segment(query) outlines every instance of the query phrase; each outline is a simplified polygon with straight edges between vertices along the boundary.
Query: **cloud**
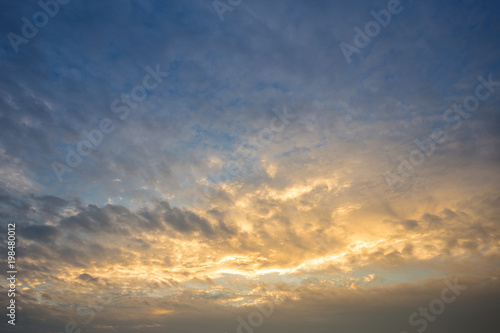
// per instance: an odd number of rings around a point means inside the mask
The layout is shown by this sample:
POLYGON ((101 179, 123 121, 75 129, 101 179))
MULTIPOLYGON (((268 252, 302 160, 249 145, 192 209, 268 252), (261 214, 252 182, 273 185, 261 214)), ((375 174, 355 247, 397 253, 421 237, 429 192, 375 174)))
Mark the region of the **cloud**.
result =
MULTIPOLYGON (((17 224, 19 326, 25 332, 61 332, 68 320, 76 320, 82 331, 163 332, 166 327, 177 332, 235 332, 239 322, 267 300, 284 300, 257 330, 264 332, 411 331, 407 316, 440 295, 444 278, 457 276, 470 287, 429 329, 441 332, 495 331, 491 314, 498 309, 499 214, 498 91, 494 93, 416 168, 398 188, 392 191, 382 175, 396 168, 435 128, 447 125, 442 114, 474 91, 479 75, 499 80, 499 4, 488 1, 401 2, 405 10, 347 65, 338 44, 354 39, 354 28, 372 20, 370 10, 380 11, 388 2, 243 2, 219 20, 211 1, 165 3, 154 1, 124 1, 119 5, 71 1, 16 54, 6 38, 0 49, 0 233, 6 235, 8 222, 17 224), (66 154, 106 117, 117 127, 59 182, 50 163, 67 164, 66 154), (123 119, 111 108, 114 101, 132 93, 147 72, 145 68, 157 64, 170 75, 123 119), (98 297, 100 291, 111 299, 89 324, 75 310, 98 297), (269 139, 262 135, 285 106, 295 116, 269 139), (237 164, 239 171, 223 177, 237 164)), ((37 0, 0 4, 0 34, 21 33, 23 18, 41 10, 37 0)), ((3 288, 0 299, 7 300, 3 288)))
POLYGON ((48 242, 53 240, 60 234, 60 230, 56 227, 44 225, 29 225, 31 226, 24 227, 21 232, 21 235, 26 238, 31 240, 35 240, 39 242, 48 242))

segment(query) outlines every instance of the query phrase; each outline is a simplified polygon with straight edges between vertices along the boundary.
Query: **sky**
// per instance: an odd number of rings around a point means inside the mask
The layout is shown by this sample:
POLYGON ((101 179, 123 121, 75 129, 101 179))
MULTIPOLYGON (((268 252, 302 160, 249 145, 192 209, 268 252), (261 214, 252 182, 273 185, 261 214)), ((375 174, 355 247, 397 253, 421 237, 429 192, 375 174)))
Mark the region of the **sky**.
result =
POLYGON ((101 0, 4 0, 0 4, 0 214, 2 332, 53 333, 69 332, 274 333, 325 332, 362 333, 442 333, 497 332, 500 290, 500 45, 500 2, 491 0, 355 0, 351 1, 171 0, 101 0), (11 224, 15 225, 15 297, 9 296, 8 237, 11 224), (15 322, 6 308, 15 299, 15 322))

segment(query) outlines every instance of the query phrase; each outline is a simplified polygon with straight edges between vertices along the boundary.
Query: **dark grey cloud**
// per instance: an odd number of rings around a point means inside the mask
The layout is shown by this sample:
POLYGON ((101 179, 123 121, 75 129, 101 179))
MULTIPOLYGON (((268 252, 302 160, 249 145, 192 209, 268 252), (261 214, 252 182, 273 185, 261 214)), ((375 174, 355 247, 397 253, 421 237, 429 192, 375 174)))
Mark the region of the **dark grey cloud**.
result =
POLYGON ((22 227, 20 234, 21 236, 31 240, 35 240, 39 242, 48 242, 52 241, 62 233, 58 228, 52 226, 44 225, 29 225, 31 226, 22 227))
POLYGON ((90 274, 85 273, 78 276, 77 279, 81 280, 85 282, 98 283, 100 279, 92 277, 90 274))

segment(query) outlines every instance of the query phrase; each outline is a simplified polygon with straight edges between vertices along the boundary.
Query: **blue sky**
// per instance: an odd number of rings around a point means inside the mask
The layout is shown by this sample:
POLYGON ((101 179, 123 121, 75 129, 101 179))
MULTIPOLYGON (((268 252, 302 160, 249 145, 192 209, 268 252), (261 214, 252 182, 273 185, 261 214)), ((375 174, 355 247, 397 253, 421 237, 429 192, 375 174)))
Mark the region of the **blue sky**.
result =
POLYGON ((493 332, 494 318, 486 314, 498 309, 487 295, 499 295, 499 149, 500 55, 500 4, 495 1, 333 1, 224 1, 229 10, 219 16, 213 1, 76 1, 58 3, 56 11, 28 42, 13 45, 12 33, 23 39, 23 16, 30 21, 42 9, 36 0, 0 2, 0 224, 3 234, 8 223, 19 223, 19 254, 24 258, 21 296, 27 321, 18 320, 28 332, 61 332, 70 317, 80 318, 72 309, 97 292, 113 290, 117 298, 84 327, 93 332, 159 332, 170 326, 174 332, 236 331, 238 315, 246 317, 259 302, 281 300, 274 315, 258 328, 261 332, 313 332, 416 331, 408 323, 408 315, 440 294, 445 278, 467 281, 470 293, 447 307, 445 316, 428 327, 428 332, 467 332, 485 322, 482 332, 493 332), (340 43, 356 46, 357 28, 369 35, 365 25, 374 19, 372 12, 386 11, 397 8, 386 25, 347 60, 340 43), (69 148, 75 154, 88 143, 92 148, 76 167, 66 161, 69 148), (456 111, 466 99, 479 102, 475 111, 456 111), (467 306, 480 307, 483 317, 463 317, 467 306), (83 131, 93 133, 100 144, 90 144, 83 131), (126 306, 139 315, 122 320, 126 306), (442 128, 440 143, 431 133, 442 128), (303 324, 295 323, 306 306, 303 324), (372 306, 378 298, 386 300, 379 308, 372 306), (343 301, 348 315, 339 319, 343 301), (428 144, 420 149, 415 141, 428 144))

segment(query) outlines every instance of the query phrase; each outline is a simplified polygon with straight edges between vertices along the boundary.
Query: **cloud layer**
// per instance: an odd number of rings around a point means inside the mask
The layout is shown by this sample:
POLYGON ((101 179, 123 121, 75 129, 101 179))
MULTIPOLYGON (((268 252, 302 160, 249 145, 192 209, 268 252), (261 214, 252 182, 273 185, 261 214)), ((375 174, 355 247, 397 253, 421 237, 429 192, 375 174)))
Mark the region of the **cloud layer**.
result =
MULTIPOLYGON (((249 331, 242 322, 263 321, 249 328, 262 332, 415 332, 425 324, 411 325, 410 316, 440 297, 447 281, 457 280, 468 288, 434 320, 427 320, 426 332, 496 332, 499 289, 500 230, 499 151, 500 53, 497 41, 500 31, 499 4, 489 1, 400 1, 402 11, 347 63, 339 44, 355 42, 357 27, 363 28, 388 2, 342 1, 243 2, 224 12, 222 22, 211 1, 169 2, 156 1, 86 2, 72 1, 58 7, 58 12, 26 43, 13 47, 8 33, 23 35, 23 17, 32 18, 41 8, 37 1, 0 3, 0 162, 0 232, 6 236, 8 223, 16 223, 18 267, 18 327, 1 322, 2 328, 32 332, 61 332, 73 326, 93 332, 220 332, 249 331), (458 112, 455 106, 476 93, 478 84, 489 94, 474 112, 458 112), (438 127, 446 131, 446 138, 435 144, 431 155, 419 147, 438 127), (85 134, 99 130, 102 136, 97 145, 85 134), (81 163, 70 165, 67 153, 81 155, 81 163), (86 154, 81 145, 86 139, 92 147, 86 154), (152 71, 168 73, 158 79, 152 71), (154 89, 140 88, 158 82, 154 89)), ((1 283, 0 303, 7 303, 8 284, 1 283)), ((2 248, 7 248, 7 238, 1 237, 2 248)))

